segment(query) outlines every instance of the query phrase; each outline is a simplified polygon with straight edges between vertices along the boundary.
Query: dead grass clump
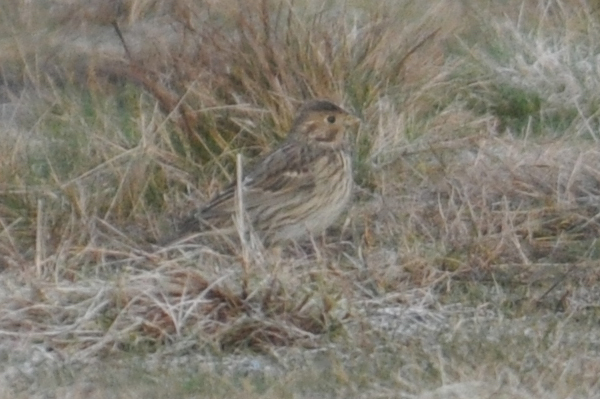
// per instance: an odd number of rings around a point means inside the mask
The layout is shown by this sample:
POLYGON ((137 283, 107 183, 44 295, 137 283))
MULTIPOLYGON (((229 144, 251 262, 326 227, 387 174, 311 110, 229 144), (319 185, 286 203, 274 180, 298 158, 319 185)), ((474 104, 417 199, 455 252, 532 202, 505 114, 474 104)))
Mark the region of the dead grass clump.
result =
POLYGON ((287 283, 274 275, 267 277, 254 274, 245 278, 232 270, 209 282, 196 268, 166 265, 144 271, 136 267, 118 274, 112 273, 110 280, 87 278, 74 284, 65 280, 49 283, 31 276, 26 283, 12 281, 4 285, 3 294, 4 307, 0 315, 0 335, 18 342, 22 339, 45 342, 48 348, 77 360, 84 361, 119 350, 134 351, 152 351, 159 345, 177 342, 188 342, 199 350, 225 350, 242 349, 265 350, 270 346, 293 345, 315 345, 319 335, 334 331, 341 321, 337 301, 331 298, 331 294, 314 288, 291 291, 287 283))
POLYGON ((469 107, 483 114, 491 114, 498 118, 498 133, 508 132, 530 136, 561 137, 571 134, 597 141, 598 116, 596 110, 598 102, 598 81, 595 77, 595 66, 597 62, 594 50, 600 29, 600 21, 591 4, 562 1, 555 6, 547 2, 529 3, 509 11, 501 5, 491 5, 489 10, 470 8, 477 19, 491 21, 481 26, 473 25, 474 29, 470 34, 463 37, 466 45, 459 52, 471 60, 457 73, 463 86, 461 97, 468 102, 469 107), (498 12, 505 14, 498 19, 498 12), (518 15, 512 14, 518 10, 518 15))
MULTIPOLYGON (((397 194, 405 198, 398 208, 393 203, 387 203, 385 211, 395 215, 394 219, 382 219, 380 229, 390 229, 395 237, 403 237, 406 247, 416 240, 435 244, 434 257, 443 254, 435 263, 454 271, 459 264, 462 271, 483 270, 506 264, 534 265, 584 263, 598 256, 596 238, 600 232, 598 199, 600 194, 600 177, 596 165, 600 160, 598 151, 583 146, 565 145, 561 143, 542 144, 522 143, 518 140, 489 138, 461 146, 432 144, 432 150, 410 156, 429 173, 425 176, 415 171, 404 171, 404 176, 423 181, 421 189, 411 192, 402 190, 397 194)), ((430 252, 433 248, 424 245, 421 251, 430 252)))
MULTIPOLYGON (((443 62, 441 46, 457 27, 462 8, 441 2, 429 11, 406 2, 402 15, 404 22, 400 27, 395 21, 400 11, 386 8, 364 9, 324 8, 308 2, 308 8, 291 7, 282 2, 263 0, 243 3, 229 2, 215 4, 177 1, 170 7, 151 7, 143 2, 136 2, 136 16, 121 18, 121 14, 134 14, 133 7, 122 7, 122 13, 105 12, 107 7, 87 7, 91 10, 65 11, 63 18, 68 17, 84 36, 92 29, 104 29, 100 46, 70 46, 68 53, 81 55, 87 63, 79 75, 87 77, 83 84, 102 90, 113 82, 134 81, 151 93, 166 114, 170 115, 180 128, 176 133, 194 154, 205 160, 213 154, 229 149, 230 141, 239 134, 240 126, 230 121, 240 105, 254 104, 273 112, 265 127, 284 132, 296 104, 292 99, 320 97, 330 97, 340 102, 345 95, 352 106, 372 102, 381 90, 424 80, 424 71, 440 67, 443 62), (110 15, 99 19, 110 21, 120 28, 116 31, 107 30, 106 24, 89 17, 94 14, 110 15), (142 9, 146 9, 146 22, 154 21, 154 31, 145 24, 136 24, 142 9), (386 79, 378 87, 372 87, 375 71, 386 79), (77 20, 86 20, 86 24, 77 24, 77 20), (160 26, 169 26, 169 30, 163 30, 160 26)), ((69 62, 66 49, 61 49, 48 62, 69 62)), ((237 144, 257 144, 256 138, 249 137, 250 141, 237 144)), ((61 33, 60 38, 65 40, 67 33, 61 33)))

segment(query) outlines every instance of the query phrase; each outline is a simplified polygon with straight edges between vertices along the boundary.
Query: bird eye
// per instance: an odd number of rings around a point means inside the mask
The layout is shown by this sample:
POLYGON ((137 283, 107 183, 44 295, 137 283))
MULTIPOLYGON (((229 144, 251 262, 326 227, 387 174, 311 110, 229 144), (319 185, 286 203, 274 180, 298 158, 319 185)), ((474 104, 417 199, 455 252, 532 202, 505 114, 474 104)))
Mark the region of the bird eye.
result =
POLYGON ((332 115, 331 115, 326 118, 326 119, 328 123, 332 124, 336 122, 336 117, 332 115))

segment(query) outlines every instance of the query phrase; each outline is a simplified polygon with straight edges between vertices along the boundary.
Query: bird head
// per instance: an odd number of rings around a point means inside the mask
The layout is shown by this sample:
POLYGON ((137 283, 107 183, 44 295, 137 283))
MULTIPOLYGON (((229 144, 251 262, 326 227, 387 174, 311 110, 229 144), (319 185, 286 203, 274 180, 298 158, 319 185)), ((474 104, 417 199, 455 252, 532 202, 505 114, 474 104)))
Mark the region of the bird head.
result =
POLYGON ((288 136, 296 140, 321 146, 333 148, 338 148, 345 145, 345 136, 346 128, 357 123, 359 119, 328 100, 313 100, 306 103, 300 108, 288 136))

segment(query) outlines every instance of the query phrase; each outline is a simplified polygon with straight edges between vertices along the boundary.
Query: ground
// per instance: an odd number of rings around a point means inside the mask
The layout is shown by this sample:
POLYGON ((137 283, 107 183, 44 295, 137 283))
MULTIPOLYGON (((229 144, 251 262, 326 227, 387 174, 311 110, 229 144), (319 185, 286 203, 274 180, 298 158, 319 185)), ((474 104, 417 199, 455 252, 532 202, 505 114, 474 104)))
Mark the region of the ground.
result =
POLYGON ((0 6, 0 134, 3 148, 0 166, 0 397, 131 398, 173 397, 590 398, 600 393, 598 306, 600 185, 598 40, 600 31, 599 7, 592 1, 421 2, 405 1, 323 3, 306 0, 291 3, 275 0, 200 2, 176 0, 164 4, 147 0, 80 2, 65 0, 0 6), (250 162, 283 140, 299 103, 315 97, 332 99, 361 118, 361 126, 352 132, 356 188, 351 208, 324 235, 270 249, 213 236, 187 243, 158 244, 174 234, 173 221, 200 205, 234 177, 237 153, 250 162))

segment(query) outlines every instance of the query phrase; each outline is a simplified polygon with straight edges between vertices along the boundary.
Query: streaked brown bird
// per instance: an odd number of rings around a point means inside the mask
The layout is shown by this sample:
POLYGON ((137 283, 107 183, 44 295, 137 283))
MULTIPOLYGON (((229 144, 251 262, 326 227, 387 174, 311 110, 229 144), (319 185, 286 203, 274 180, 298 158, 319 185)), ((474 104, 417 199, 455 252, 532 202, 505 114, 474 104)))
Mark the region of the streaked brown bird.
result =
MULTIPOLYGON (((300 109, 285 141, 243 174, 242 185, 242 203, 249 222, 266 245, 300 237, 307 234, 317 234, 331 225, 340 215, 350 200, 353 184, 350 148, 346 137, 347 127, 358 122, 357 118, 328 100, 313 100, 304 104, 300 109)), ((180 227, 180 236, 205 230, 209 227, 232 226, 236 212, 237 185, 235 180, 204 207, 183 221, 180 227)))

